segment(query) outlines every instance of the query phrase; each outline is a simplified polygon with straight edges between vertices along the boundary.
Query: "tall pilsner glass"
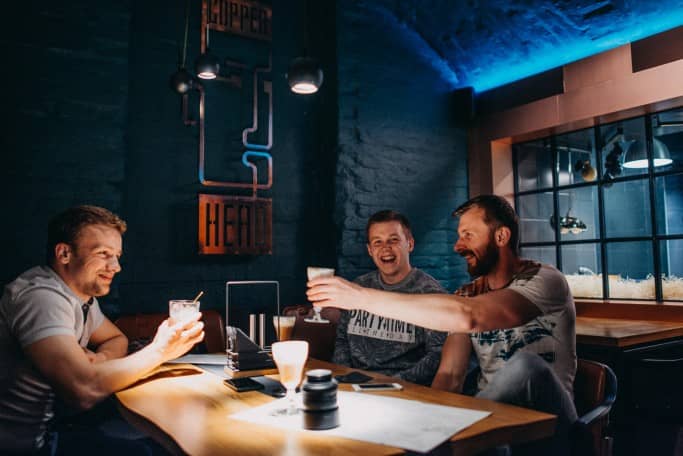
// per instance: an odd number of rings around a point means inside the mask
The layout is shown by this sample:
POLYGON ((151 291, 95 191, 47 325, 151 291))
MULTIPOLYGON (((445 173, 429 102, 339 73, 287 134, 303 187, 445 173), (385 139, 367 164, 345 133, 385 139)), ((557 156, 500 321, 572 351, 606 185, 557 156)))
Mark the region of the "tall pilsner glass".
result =
POLYGON ((303 369, 308 356, 308 342, 304 341, 284 341, 272 343, 272 354, 279 372, 280 381, 286 389, 286 396, 288 404, 287 408, 278 412, 282 414, 292 415, 298 412, 295 399, 295 389, 302 379, 303 369))

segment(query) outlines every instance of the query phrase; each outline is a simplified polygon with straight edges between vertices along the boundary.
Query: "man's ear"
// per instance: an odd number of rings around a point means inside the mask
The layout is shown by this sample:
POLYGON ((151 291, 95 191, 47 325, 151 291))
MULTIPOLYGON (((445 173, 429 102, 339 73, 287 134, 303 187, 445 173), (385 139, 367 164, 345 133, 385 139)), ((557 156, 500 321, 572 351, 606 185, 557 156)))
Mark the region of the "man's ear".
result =
POLYGON ((411 236, 408 240, 409 248, 409 252, 413 252, 415 243, 414 238, 411 236))
POLYGON ((497 247, 502 247, 508 244, 510 240, 511 235, 511 231, 507 226, 502 226, 497 229, 494 234, 494 239, 497 247))
POLYGON ((61 264, 67 264, 69 263, 72 251, 70 246, 65 243, 58 243, 55 247, 55 261, 61 264))
POLYGON ((367 251, 369 256, 372 257, 372 254, 371 247, 369 243, 366 243, 366 245, 367 251))

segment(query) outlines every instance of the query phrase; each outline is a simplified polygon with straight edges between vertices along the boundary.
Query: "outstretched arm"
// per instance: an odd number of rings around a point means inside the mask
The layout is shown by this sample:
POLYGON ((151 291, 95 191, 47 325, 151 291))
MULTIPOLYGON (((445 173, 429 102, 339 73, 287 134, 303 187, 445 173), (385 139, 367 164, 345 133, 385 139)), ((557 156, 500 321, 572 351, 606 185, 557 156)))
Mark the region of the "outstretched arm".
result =
POLYGON ((309 300, 323 307, 337 307, 343 309, 361 309, 379 315, 409 322, 426 328, 443 331, 466 333, 513 327, 521 325, 541 314, 540 310, 526 298, 513 290, 501 289, 473 297, 466 297, 444 294, 411 294, 395 293, 366 288, 349 282, 339 277, 325 277, 309 281, 307 295, 309 300))
POLYGON ((197 321, 202 314, 198 314, 192 321, 169 326, 168 320, 164 321, 158 329, 154 339, 147 347, 127 357, 95 363, 91 363, 87 356, 72 335, 57 335, 44 338, 25 347, 26 352, 38 369, 66 402, 81 409, 87 409, 110 394, 131 384, 162 363, 185 353, 204 337, 203 323, 197 321))

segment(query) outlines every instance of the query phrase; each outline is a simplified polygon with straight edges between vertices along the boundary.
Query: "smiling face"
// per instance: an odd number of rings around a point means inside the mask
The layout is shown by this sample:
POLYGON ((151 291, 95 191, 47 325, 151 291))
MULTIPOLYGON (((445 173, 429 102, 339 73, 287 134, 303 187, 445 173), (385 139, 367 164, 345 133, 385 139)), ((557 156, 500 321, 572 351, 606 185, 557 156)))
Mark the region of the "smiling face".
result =
POLYGON ((495 239, 495 231, 485 223, 484 219, 485 215, 485 211, 478 207, 473 207, 461 215, 458 227, 458 233, 459 237, 454 246, 454 251, 465 258, 467 262, 468 273, 474 278, 480 276, 490 273, 498 262, 499 258, 499 251, 495 239))
POLYGON ((411 270, 409 256, 414 247, 414 241, 412 235, 406 232, 400 222, 396 221, 388 221, 373 223, 368 230, 368 242, 367 246, 368 252, 373 261, 379 270, 382 280, 388 284, 394 284, 399 282, 405 278, 411 270))
POLYGON ((81 300, 86 301, 92 296, 99 297, 109 293, 112 280, 121 269, 119 259, 122 253, 122 238, 118 230, 110 226, 97 224, 84 226, 73 244, 60 243, 56 245, 55 250, 56 259, 55 264, 58 273, 64 281, 76 294, 81 300))

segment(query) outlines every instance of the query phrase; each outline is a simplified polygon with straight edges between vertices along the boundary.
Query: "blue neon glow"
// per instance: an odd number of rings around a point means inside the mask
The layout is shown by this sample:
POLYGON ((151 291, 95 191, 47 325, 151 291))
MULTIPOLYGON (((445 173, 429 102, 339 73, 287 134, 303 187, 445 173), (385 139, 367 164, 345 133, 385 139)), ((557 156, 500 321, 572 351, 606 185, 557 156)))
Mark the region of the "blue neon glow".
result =
MULTIPOLYGON (((683 21, 683 10, 674 10, 668 14, 655 17, 634 15, 633 23, 623 23, 621 27, 597 40, 591 40, 585 37, 578 38, 573 42, 568 42, 561 46, 554 45, 528 56, 523 61, 514 51, 511 60, 502 60, 498 59, 494 62, 487 62, 486 66, 481 62, 484 69, 475 77, 470 78, 465 74, 460 87, 470 85, 478 92, 491 89, 600 53, 634 41, 642 39, 682 25, 683 21)), ((484 60, 486 56, 482 55, 480 60, 484 60)))

